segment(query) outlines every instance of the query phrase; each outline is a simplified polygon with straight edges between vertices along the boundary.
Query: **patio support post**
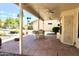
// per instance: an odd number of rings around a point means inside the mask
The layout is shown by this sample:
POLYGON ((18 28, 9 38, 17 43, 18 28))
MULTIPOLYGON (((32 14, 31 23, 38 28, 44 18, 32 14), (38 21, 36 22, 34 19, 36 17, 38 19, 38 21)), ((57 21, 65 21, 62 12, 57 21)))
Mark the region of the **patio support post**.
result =
POLYGON ((44 29, 44 19, 43 21, 43 31, 44 29))
POLYGON ((23 35, 22 34, 23 30, 22 32, 23 22, 23 12, 21 3, 19 3, 20 11, 19 18, 20 22, 19 20, 20 26, 20 30, 19 34, 20 34, 19 47, 19 54, 21 54, 22 56, 23 52, 23 45, 22 47, 23 43, 23 35))
POLYGON ((38 32, 39 30, 39 26, 40 24, 39 23, 40 19, 38 19, 38 32))

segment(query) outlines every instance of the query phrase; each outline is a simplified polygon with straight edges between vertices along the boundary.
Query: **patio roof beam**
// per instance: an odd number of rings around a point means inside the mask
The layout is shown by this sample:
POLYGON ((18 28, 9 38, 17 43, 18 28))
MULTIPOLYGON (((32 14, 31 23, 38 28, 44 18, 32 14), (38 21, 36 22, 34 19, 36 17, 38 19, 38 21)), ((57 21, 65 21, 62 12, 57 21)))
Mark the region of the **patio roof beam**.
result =
MULTIPOLYGON (((23 9, 26 10, 38 18, 42 20, 44 20, 41 16, 33 7, 26 3, 23 3, 22 6, 23 9)), ((16 4, 18 5, 17 2, 16 4)))

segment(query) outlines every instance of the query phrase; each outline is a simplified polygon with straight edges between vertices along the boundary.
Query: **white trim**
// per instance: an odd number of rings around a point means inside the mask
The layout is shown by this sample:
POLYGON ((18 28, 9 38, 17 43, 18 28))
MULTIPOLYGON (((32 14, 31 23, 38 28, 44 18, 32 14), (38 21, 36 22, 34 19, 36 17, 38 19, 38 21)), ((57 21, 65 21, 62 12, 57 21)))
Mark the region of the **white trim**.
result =
POLYGON ((19 54, 23 54, 23 45, 22 47, 23 43, 23 37, 22 33, 23 21, 23 11, 21 6, 23 5, 20 3, 19 2, 20 12, 20 17, 19 15, 20 22, 19 20, 20 26, 20 30, 19 34, 20 34, 19 47, 19 54))

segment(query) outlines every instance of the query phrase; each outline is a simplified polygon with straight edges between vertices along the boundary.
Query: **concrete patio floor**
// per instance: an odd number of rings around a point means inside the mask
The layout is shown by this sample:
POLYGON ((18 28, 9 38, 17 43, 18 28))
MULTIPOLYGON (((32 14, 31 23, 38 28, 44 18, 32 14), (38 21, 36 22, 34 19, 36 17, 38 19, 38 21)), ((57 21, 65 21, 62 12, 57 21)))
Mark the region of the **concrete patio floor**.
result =
MULTIPOLYGON (((24 55, 33 56, 79 56, 79 49, 75 48, 75 47, 63 44, 57 39, 56 40, 56 36, 54 35, 48 36, 47 35, 45 39, 39 39, 41 40, 37 39, 34 39, 36 38, 32 35, 28 35, 24 37, 23 40, 23 51, 24 55)), ((1 47, 0 52, 6 52, 10 53, 19 54, 19 50, 18 52, 19 48, 19 43, 13 40, 6 42, 2 44, 2 49, 1 47)))

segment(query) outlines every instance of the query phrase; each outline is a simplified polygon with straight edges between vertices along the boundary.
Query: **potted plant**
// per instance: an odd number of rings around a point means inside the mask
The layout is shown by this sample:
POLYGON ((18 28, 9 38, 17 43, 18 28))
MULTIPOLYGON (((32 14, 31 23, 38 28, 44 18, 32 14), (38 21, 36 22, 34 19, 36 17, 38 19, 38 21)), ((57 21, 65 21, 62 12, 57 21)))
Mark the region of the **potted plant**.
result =
POLYGON ((59 29, 61 28, 57 27, 53 27, 52 30, 56 35, 57 33, 58 31, 59 33, 59 29))

